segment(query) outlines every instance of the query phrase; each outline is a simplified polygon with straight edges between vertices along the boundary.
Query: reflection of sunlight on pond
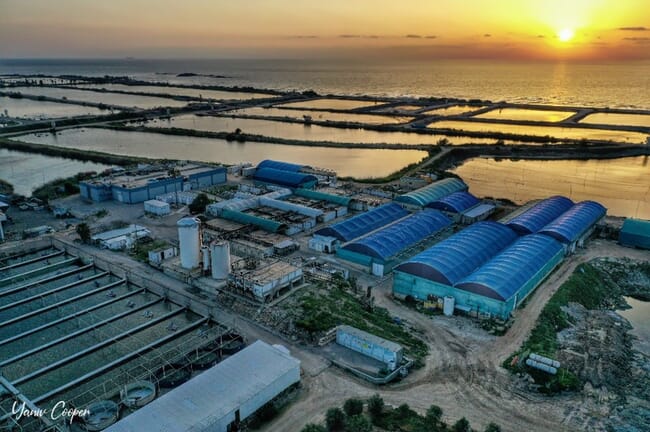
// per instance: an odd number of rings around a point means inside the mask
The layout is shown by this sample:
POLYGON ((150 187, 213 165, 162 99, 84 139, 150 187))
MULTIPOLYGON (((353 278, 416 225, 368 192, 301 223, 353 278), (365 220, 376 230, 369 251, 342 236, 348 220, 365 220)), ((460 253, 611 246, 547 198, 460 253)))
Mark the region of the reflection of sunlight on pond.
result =
POLYGON ((539 199, 558 194, 567 196, 576 201, 591 199, 599 202, 606 206, 610 215, 634 217, 650 219, 650 171, 647 167, 648 157, 635 157, 605 160, 552 160, 548 161, 534 160, 496 160, 489 158, 477 158, 468 160, 454 170, 470 187, 471 192, 478 195, 509 199, 520 204, 533 199, 539 199))
POLYGON ((571 128, 547 126, 528 126, 508 124, 484 123, 461 121, 441 121, 429 124, 428 128, 443 129, 452 129, 481 132, 496 132, 513 134, 543 136, 549 136, 557 138, 574 139, 612 140, 619 142, 644 143, 646 139, 646 134, 634 132, 618 131, 612 131, 600 129, 591 129, 571 128))
POLYGON ((230 164, 245 162, 256 163, 264 159, 275 159, 335 170, 340 176, 369 177, 376 177, 388 175, 414 162, 418 162, 427 156, 427 152, 416 150, 397 150, 353 149, 301 146, 251 142, 240 143, 216 139, 159 134, 155 133, 118 131, 105 129, 80 128, 64 130, 56 134, 30 134, 16 138, 23 141, 84 150, 90 150, 134 156, 215 162, 230 164))
MULTIPOLYGON (((446 136, 440 135, 431 135, 403 132, 384 132, 359 128, 339 128, 268 120, 207 116, 198 116, 190 114, 178 116, 167 120, 160 119, 147 122, 144 126, 153 127, 172 127, 217 132, 231 132, 239 128, 245 133, 285 139, 312 141, 322 141, 371 144, 369 143, 413 144, 433 145, 446 136)), ((496 140, 491 140, 461 137, 446 137, 452 142, 458 144, 473 142, 496 142, 496 140)))

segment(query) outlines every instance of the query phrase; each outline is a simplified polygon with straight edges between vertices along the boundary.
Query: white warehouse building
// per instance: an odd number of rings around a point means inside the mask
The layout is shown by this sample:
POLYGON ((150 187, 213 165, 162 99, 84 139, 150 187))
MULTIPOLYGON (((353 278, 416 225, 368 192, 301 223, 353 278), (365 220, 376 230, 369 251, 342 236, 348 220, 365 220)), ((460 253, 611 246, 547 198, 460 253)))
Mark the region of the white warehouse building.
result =
POLYGON ((272 346, 262 341, 257 341, 243 350, 197 376, 128 416, 104 431, 111 432, 171 431, 176 432, 226 432, 232 430, 240 422, 246 419, 285 390, 300 381, 300 361, 293 357, 282 347, 272 346))
POLYGON ((145 213, 148 213, 160 216, 167 215, 171 212, 170 204, 166 202, 157 200, 149 200, 144 202, 144 209, 145 213))

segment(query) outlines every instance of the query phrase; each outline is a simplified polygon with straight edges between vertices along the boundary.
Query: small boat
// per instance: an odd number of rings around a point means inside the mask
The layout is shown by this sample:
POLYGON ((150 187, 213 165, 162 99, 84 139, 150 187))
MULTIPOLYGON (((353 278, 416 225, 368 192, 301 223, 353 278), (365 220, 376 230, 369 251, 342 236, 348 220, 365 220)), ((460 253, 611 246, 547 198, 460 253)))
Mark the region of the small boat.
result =
POLYGON ((88 413, 83 417, 85 429, 89 431, 101 431, 116 422, 119 417, 119 407, 117 403, 109 400, 98 401, 87 406, 88 413))
POLYGON ((120 392, 121 401, 124 405, 130 408, 139 408, 151 402, 156 396, 156 387, 152 382, 146 381, 137 381, 126 385, 120 392))

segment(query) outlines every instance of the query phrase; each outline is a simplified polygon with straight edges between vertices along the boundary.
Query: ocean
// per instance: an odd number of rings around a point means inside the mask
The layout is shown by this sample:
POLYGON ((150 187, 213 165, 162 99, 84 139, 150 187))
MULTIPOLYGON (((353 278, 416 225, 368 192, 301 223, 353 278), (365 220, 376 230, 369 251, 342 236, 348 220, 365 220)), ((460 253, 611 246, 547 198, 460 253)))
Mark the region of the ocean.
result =
POLYGON ((60 75, 69 74, 99 76, 108 75, 124 75, 148 81, 164 81, 179 84, 194 84, 255 87, 282 90, 314 90, 323 94, 432 97, 441 97, 549 104, 576 105, 650 109, 650 61, 601 63, 533 62, 505 62, 469 60, 444 60, 420 62, 363 62, 324 60, 144 60, 138 59, 68 60, 4 60, 0 59, 0 74, 45 74, 60 75), (178 73, 194 73, 202 76, 178 77, 178 73))

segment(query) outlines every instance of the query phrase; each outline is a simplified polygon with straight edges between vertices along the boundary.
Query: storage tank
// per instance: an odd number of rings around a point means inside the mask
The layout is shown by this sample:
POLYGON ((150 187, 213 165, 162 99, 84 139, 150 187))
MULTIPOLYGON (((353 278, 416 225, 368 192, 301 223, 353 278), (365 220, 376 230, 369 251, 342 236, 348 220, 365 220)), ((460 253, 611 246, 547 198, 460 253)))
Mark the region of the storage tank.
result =
POLYGON ((530 367, 538 369, 553 375, 557 374, 557 368, 536 361, 529 358, 525 361, 526 365, 530 366, 530 367))
POLYGON ((211 245, 211 256, 212 278, 217 279, 227 279, 230 272, 231 265, 230 256, 230 244, 226 241, 214 241, 211 245))
POLYGON ((552 367, 557 368, 561 367, 560 366, 560 362, 534 353, 529 354, 529 358, 539 363, 545 364, 552 367))
POLYGON ((197 218, 187 217, 178 221, 177 223, 179 235, 180 255, 181 266, 186 269, 190 269, 198 267, 200 262, 200 234, 199 230, 200 226, 200 220, 197 218))
POLYGON ((201 247, 202 260, 203 268, 202 266, 203 271, 207 271, 210 267, 210 255, 209 248, 206 246, 202 246, 204 247, 201 247))
POLYGON ((452 316, 454 312, 455 302, 455 298, 451 296, 445 296, 443 302, 443 314, 446 316, 452 316))

